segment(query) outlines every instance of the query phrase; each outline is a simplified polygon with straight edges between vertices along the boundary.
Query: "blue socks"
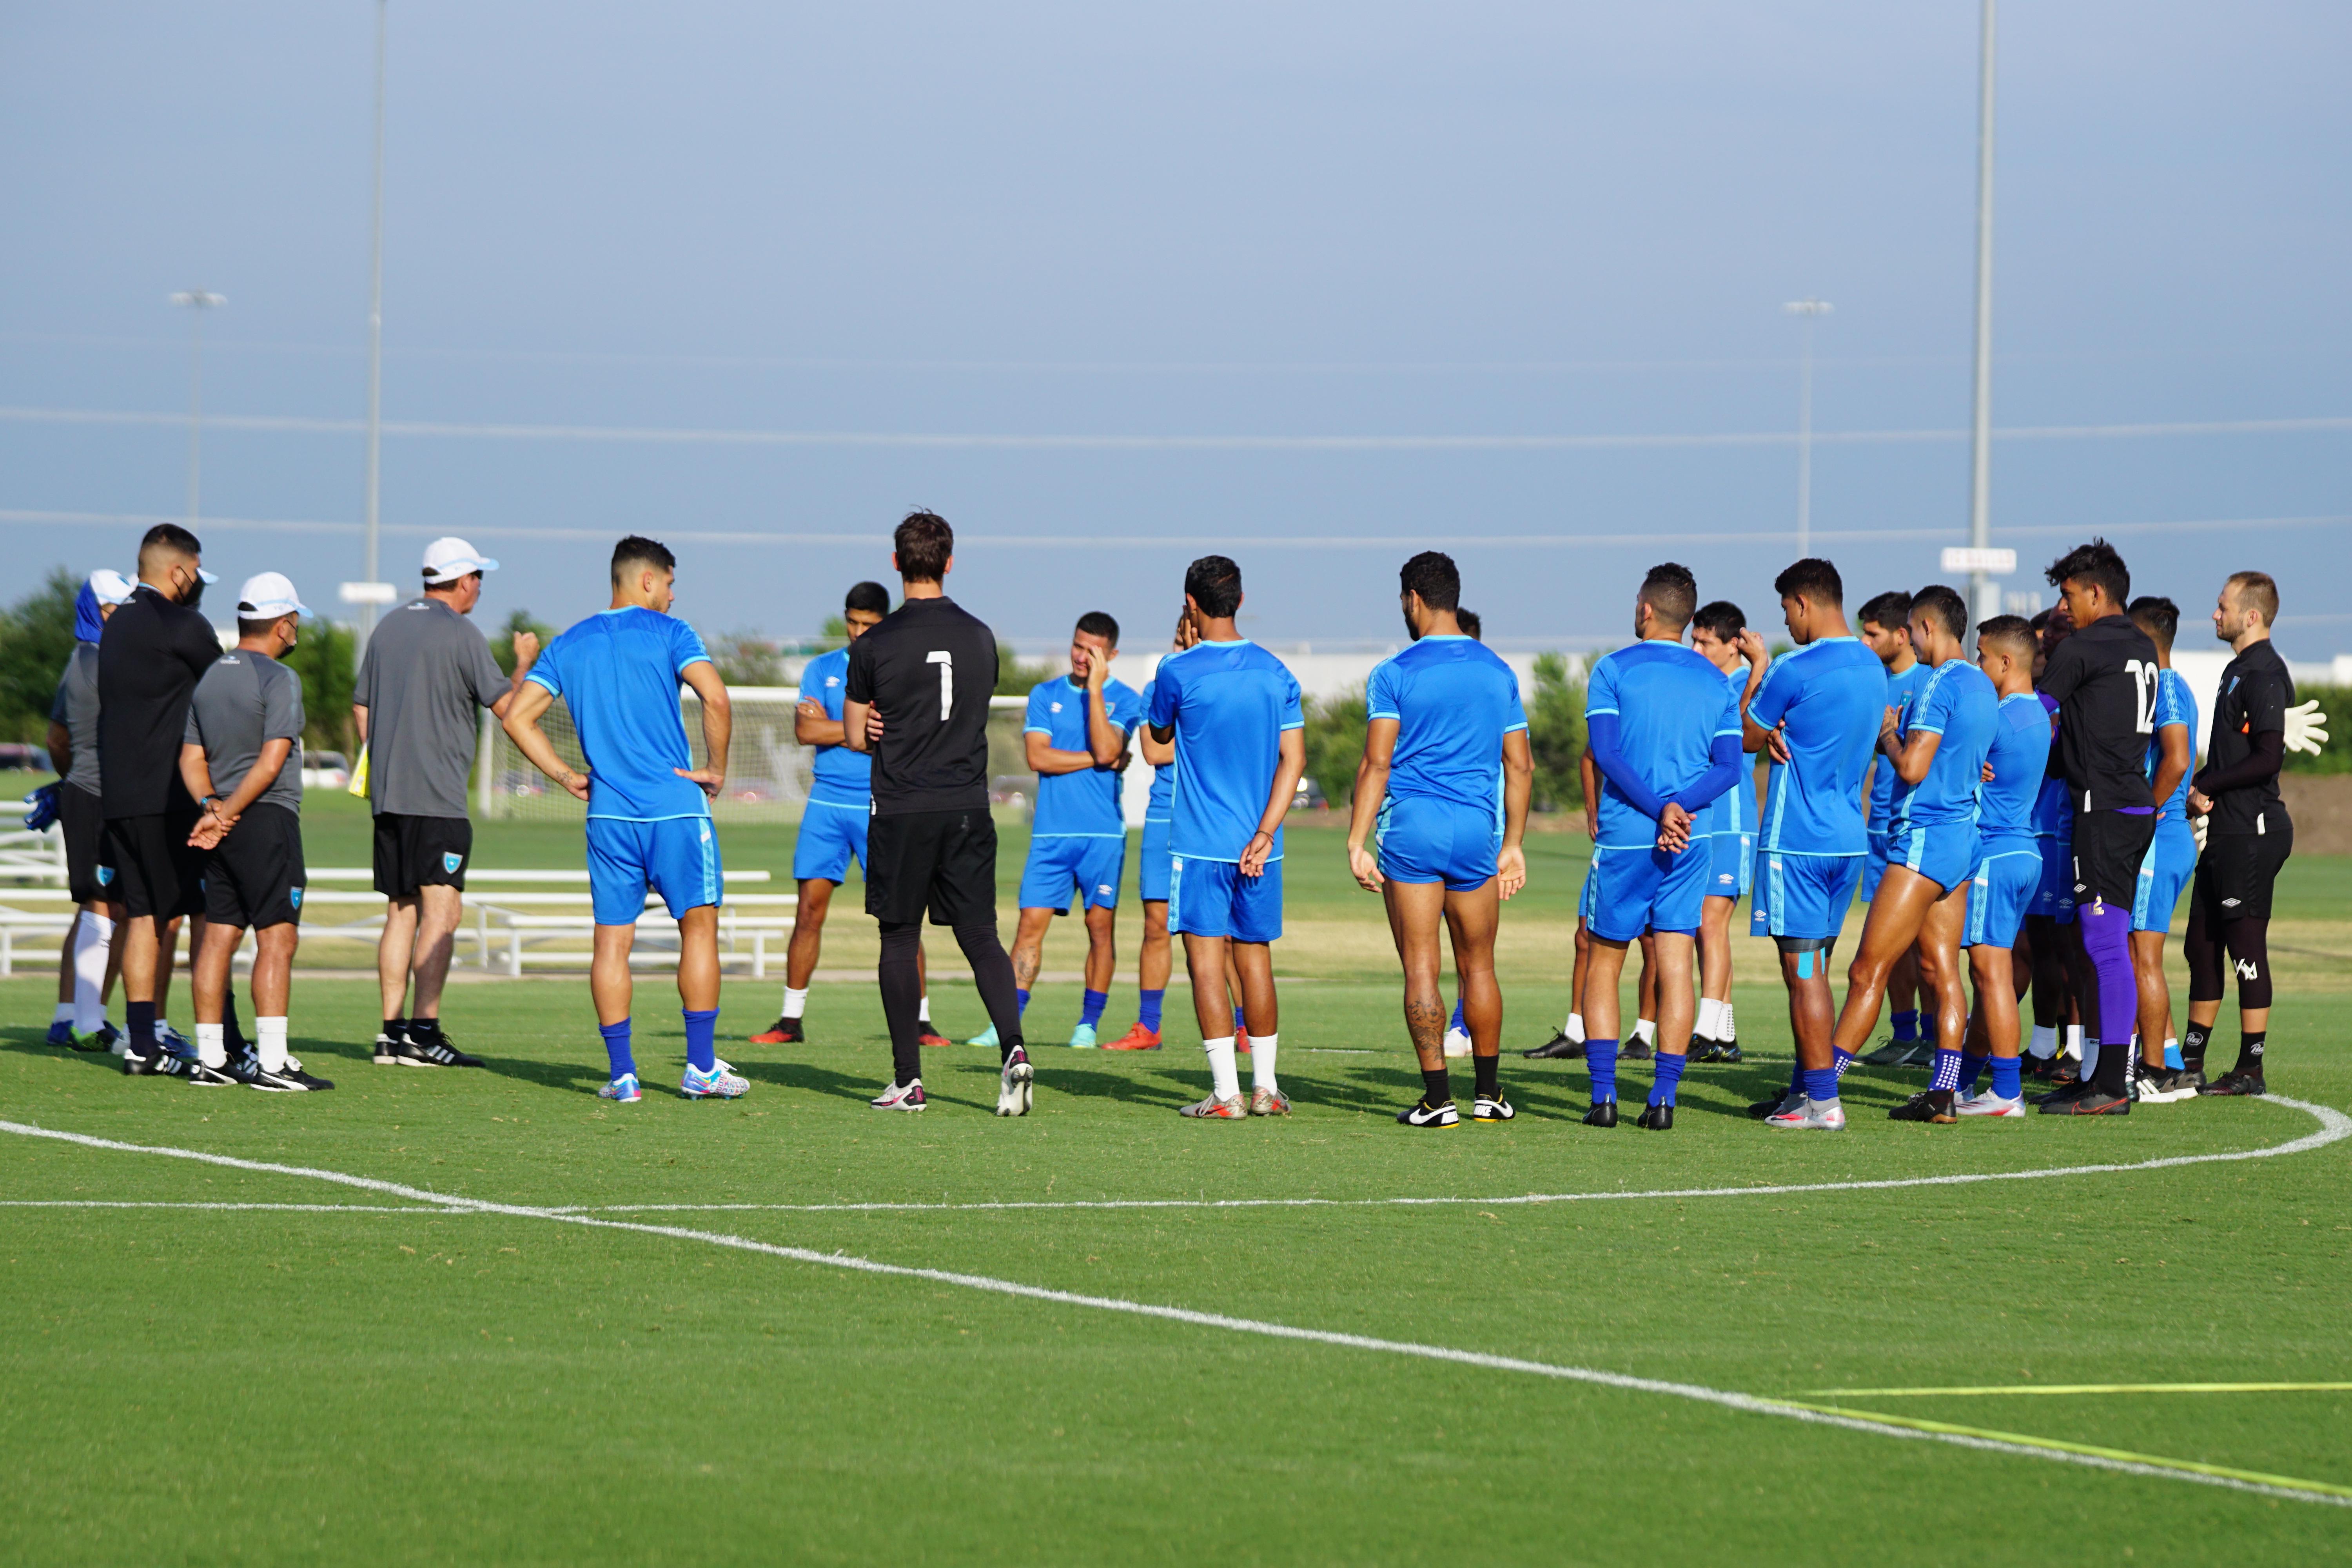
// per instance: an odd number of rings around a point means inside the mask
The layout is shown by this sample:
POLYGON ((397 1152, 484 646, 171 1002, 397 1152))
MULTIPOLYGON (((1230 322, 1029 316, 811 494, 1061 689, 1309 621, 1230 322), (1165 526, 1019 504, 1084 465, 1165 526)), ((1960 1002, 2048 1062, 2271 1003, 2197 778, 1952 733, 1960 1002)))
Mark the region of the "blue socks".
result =
POLYGON ((2014 1057, 2004 1058, 1996 1057, 1990 1059, 1990 1069, 1992 1093, 2003 1099, 2013 1100, 2021 1094, 2021 1058, 2014 1057))
POLYGON ((1233 1015, 1234 1029, 1237 1035, 1245 1035, 1247 1032, 1242 1005, 1236 1005, 1233 1009, 1233 1015))
POLYGON ((1964 1058, 1957 1086, 1961 1092, 1972 1092, 1985 1068, 1988 1058, 1970 1055, 1964 1058))
POLYGON ((1164 988, 1156 990, 1139 989, 1139 1020, 1142 1026, 1155 1033, 1160 1031, 1163 1011, 1165 992, 1164 988))
POLYGON ((1655 1077, 1647 1102, 1651 1106, 1675 1106, 1676 1102, 1676 1089, 1687 1060, 1686 1055, 1674 1055, 1660 1051, 1654 1058, 1655 1077))
POLYGON ((707 1075, 715 1069, 715 1027, 718 1012, 716 1008, 704 1011, 682 1010, 688 1063, 698 1071, 707 1075))
POLYGON ((1030 1000, 1031 993, 1025 989, 1016 989, 1016 995, 1017 1006, 1020 1013, 1025 1014, 1025 1009, 1030 1000))
POLYGON ((608 1053, 611 1079, 617 1079, 625 1076, 634 1076, 635 1070, 631 1045, 631 1021, 625 1019, 616 1025, 599 1025, 599 1032, 603 1036, 608 1053))
POLYGON ((1916 1010, 1895 1012, 1892 1015, 1893 1038, 1895 1042, 1911 1043, 1917 1039, 1919 1013, 1916 1010))
POLYGON ((1452 1014, 1449 1027, 1454 1032, 1466 1033, 1466 1024, 1462 1002, 1458 998, 1452 1014))
POLYGON ((1614 1038, 1588 1038, 1585 1047, 1585 1058, 1591 1079, 1591 1100, 1595 1105, 1615 1101, 1617 1098, 1616 1077, 1619 1041, 1614 1038))
POLYGON ((1092 1026, 1098 1024, 1108 1000, 1108 992, 1088 989, 1084 992, 1080 1023, 1082 1026, 1092 1026))
POLYGON ((1805 1090, 1808 1098, 1817 1103, 1827 1103, 1839 1100, 1838 1068, 1832 1068, 1822 1069, 1803 1069, 1803 1075, 1805 1090))
POLYGON ((1843 1075, 1857 1058, 1855 1053, 1833 1047, 1833 1058, 1832 1071, 1836 1079, 1842 1079, 1843 1075))
POLYGON ((2179 1041, 2175 1039, 2167 1043, 2164 1047, 2164 1060, 2167 1069, 2174 1071, 2184 1070, 2184 1063, 2181 1047, 2179 1041))
POLYGON ((1962 1065, 1962 1052, 1958 1049, 1939 1046, 1935 1050, 1930 1091, 1956 1090, 1958 1086, 1962 1065))

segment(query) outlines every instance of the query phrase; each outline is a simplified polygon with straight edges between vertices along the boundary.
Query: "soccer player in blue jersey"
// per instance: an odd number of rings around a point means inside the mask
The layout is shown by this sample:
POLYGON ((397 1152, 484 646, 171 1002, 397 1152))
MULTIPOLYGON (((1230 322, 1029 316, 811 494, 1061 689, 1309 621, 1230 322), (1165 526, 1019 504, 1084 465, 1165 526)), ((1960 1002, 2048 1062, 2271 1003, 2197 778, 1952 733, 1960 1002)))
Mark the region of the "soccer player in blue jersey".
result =
MULTIPOLYGON (((1715 801, 1706 828, 1710 866, 1698 942, 1700 977, 1693 1058, 1700 1062, 1740 1062, 1731 993, 1733 980, 1731 923, 1738 899, 1750 891, 1759 813, 1754 770, 1743 755, 1736 785, 1715 801)), ((1691 647, 1722 672, 1737 700, 1745 704, 1769 662, 1760 640, 1744 647, 1745 614, 1730 601, 1716 601, 1699 608, 1691 624, 1691 647)))
MULTIPOLYGON (((1168 915, 1175 755, 1173 745, 1155 740, 1147 725, 1139 727, 1138 746, 1153 774, 1142 825, 1139 863, 1139 889, 1145 926, 1139 955, 1139 1016, 1129 1031, 1102 1048, 1119 1050, 1155 1050, 1160 1048, 1164 999, 1172 966, 1168 915)), ((1181 653, 1200 639, 1189 607, 1179 615, 1171 651, 1181 653)), ((1157 675, 1143 689, 1142 702, 1148 711, 1157 675)))
POLYGON ((2189 781, 2195 768, 2193 738, 2199 717, 2195 697, 2170 661, 2179 610, 2168 597, 2144 596, 2132 602, 2126 614, 2157 647, 2159 674, 2146 767, 2158 805, 2156 833, 2139 869, 2137 892, 2133 908, 2130 943, 2137 989, 2141 1068, 2131 1087, 2136 1103, 2160 1103, 2196 1098, 2197 1084, 2185 1070, 2179 1042, 2171 1031, 2168 985, 2163 967, 2163 950, 2172 915, 2197 866, 2198 846, 2187 816, 2189 781))
POLYGON ((1449 930, 1475 1067, 1475 1121, 1499 1124, 1516 1114, 1498 1087, 1502 1001, 1493 970, 1499 901, 1514 895, 1527 879, 1522 837, 1534 767, 1517 679, 1506 662, 1459 628, 1459 569, 1441 552, 1423 552, 1403 563, 1399 598, 1412 643, 1375 668, 1366 682, 1367 741, 1355 780, 1348 851, 1351 873, 1366 890, 1382 893, 1405 977, 1404 1015, 1424 1083, 1422 1097, 1396 1118, 1408 1128, 1440 1128, 1459 1125, 1444 1057, 1445 1005, 1441 986, 1440 931, 1449 930))
MULTIPOLYGON (((1881 658, 1888 673, 1888 705, 1897 709, 1898 723, 1906 716, 1907 704, 1927 679, 1927 668, 1916 656, 1908 633, 1912 595, 1898 590, 1878 594, 1864 605, 1859 620, 1860 638, 1881 658)), ((1887 984, 1887 1006, 1892 1010, 1890 1039, 1864 1058, 1866 1065, 1877 1067, 1916 1065, 1926 1061, 1928 1047, 1921 1039, 1922 1018, 1916 952, 1906 952, 1896 963, 1887 984)), ((1895 784, 1894 769, 1885 758, 1874 754, 1866 828, 1869 842, 1858 893, 1864 904, 1874 900, 1887 864, 1891 802, 1895 784)), ((1932 1036, 1932 1013, 1927 1020, 1932 1036)))
MULTIPOLYGON (((1955 1110, 1960 1117, 2022 1117, 2018 992, 2011 968, 2012 948, 2040 882, 2041 853, 2030 824, 2052 738, 2048 717, 2032 686, 2037 638, 2025 620, 2005 615, 1979 624, 1977 663, 1998 697, 1991 736, 1977 794, 1975 862, 1966 897, 1963 932, 1976 1001, 1955 1110), (1990 1082, 1982 1091, 1969 1093, 1990 1062, 1990 1082)), ((1930 910, 1930 924, 1948 918, 1948 900, 1930 910)))
MULTIPOLYGON (((1976 795, 1992 737, 1999 701, 1990 679, 1965 657, 1966 604, 1956 591, 1938 584, 1913 595, 1909 636, 1929 675, 1904 709, 1886 707, 1878 747, 1896 777, 1890 801, 1889 863, 1866 920, 1832 1041, 1836 1068, 1850 1062, 1875 1024, 1888 974, 1902 953, 1916 951, 1923 997, 1933 999, 1938 1012, 1933 1076, 1928 1090, 1889 1112, 1895 1120, 1953 1122, 1969 1011, 1960 984, 1959 951, 1968 884, 1977 861, 1976 795)), ((1807 1113, 1794 1111, 1768 1120, 1785 1126, 1807 1113)))
POLYGON ((750 1085, 713 1053, 720 983, 716 933, 723 872, 709 805, 723 785, 731 729, 729 694, 697 633, 671 614, 677 560, 664 544, 633 534, 617 543, 611 562, 612 605, 568 629, 543 651, 502 720, 507 732, 528 760, 587 806, 586 835, 594 926, 590 989, 612 1069, 599 1097, 633 1103, 641 1097, 631 1046, 632 984, 629 958, 648 886, 660 894, 679 931, 678 978, 688 1060, 680 1089, 687 1099, 740 1098, 750 1085), (566 702, 586 765, 577 771, 563 762, 538 722, 559 696, 566 702), (677 689, 682 681, 700 699, 707 763, 696 769, 681 720, 677 689))
POLYGON ((1628 947, 1648 931, 1654 937, 1659 980, 1654 1082, 1638 1126, 1670 1130, 1692 1031, 1695 948, 1711 868, 1710 848, 1700 830, 1717 799, 1735 787, 1742 756, 1739 699, 1713 663, 1679 643, 1697 605, 1695 577, 1686 568, 1670 562, 1651 568, 1637 594, 1633 615, 1637 643, 1599 658, 1587 678, 1588 746, 1602 782, 1594 848, 1584 901, 1591 949, 1582 1002, 1591 1105, 1583 1121, 1597 1128, 1616 1126, 1621 976, 1628 947))
POLYGON ((1231 559, 1214 554, 1198 559, 1186 570, 1186 597, 1202 641, 1160 663, 1147 719, 1156 741, 1174 743, 1176 777, 1171 800, 1170 924, 1184 943, 1195 1008, 1213 1079, 1210 1096, 1181 1110, 1184 1115, 1215 1120, 1289 1113, 1276 1076, 1279 1018, 1269 944, 1281 936, 1283 824, 1306 766, 1299 684, 1276 657, 1240 636, 1234 618, 1243 601, 1241 572, 1231 559), (1239 973, 1253 1046, 1253 1093, 1245 1104, 1239 1092, 1233 1010, 1227 992, 1228 938, 1231 964, 1239 973))
POLYGON ((1786 1095, 1748 1108, 1754 1116, 1788 1118, 1776 1125, 1833 1129, 1843 1127, 1832 1037, 1835 1019, 1827 972, 1867 848, 1861 789, 1886 710, 1886 675, 1883 662, 1853 635, 1843 616, 1842 578, 1827 560, 1806 557, 1781 572, 1774 584, 1794 649, 1773 661, 1744 710, 1745 746, 1772 757, 1759 826, 1758 862, 1751 896, 1751 933, 1774 939, 1788 994, 1797 1063, 1786 1095))
MULTIPOLYGON (((1136 690, 1108 675, 1118 653, 1118 622, 1103 612, 1089 612, 1077 619, 1069 651, 1070 674, 1039 684, 1028 695, 1024 737, 1026 763, 1039 779, 1028 854, 1019 891, 1019 922, 1012 954, 1019 1006, 1024 1013, 1042 963, 1042 944, 1052 918, 1067 913, 1075 889, 1088 937, 1081 1016, 1068 1042, 1073 1048, 1094 1048, 1112 973, 1114 927, 1127 847, 1119 784, 1132 733, 1141 718, 1141 700, 1136 690)), ((973 1044, 993 1046, 998 1043, 992 1025, 973 1044)))
MULTIPOLYGON (((871 807, 871 756, 846 745, 843 721, 850 645, 889 613, 889 595, 880 583, 862 582, 849 589, 844 604, 845 647, 811 659, 804 668, 794 713, 794 740, 813 751, 811 791, 796 837, 793 869, 798 894, 780 1016, 772 1028, 750 1037, 754 1044, 802 1043, 808 993, 821 955, 823 932, 834 892, 845 879, 851 859, 865 867, 871 807)), ((929 1047, 951 1044, 931 1026, 927 991, 919 1012, 922 1043, 929 1047)), ((924 974, 923 952, 918 948, 918 973, 924 974)))

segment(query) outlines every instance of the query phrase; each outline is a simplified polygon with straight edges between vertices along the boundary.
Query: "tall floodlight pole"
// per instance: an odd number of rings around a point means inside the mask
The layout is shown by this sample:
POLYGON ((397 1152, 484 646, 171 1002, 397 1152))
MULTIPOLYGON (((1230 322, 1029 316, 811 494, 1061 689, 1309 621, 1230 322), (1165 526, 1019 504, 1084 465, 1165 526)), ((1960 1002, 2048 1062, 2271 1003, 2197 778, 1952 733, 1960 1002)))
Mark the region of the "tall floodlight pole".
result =
POLYGON ((1811 463, 1814 324, 1820 317, 1833 311, 1831 303, 1810 297, 1785 304, 1784 310, 1801 319, 1802 331, 1799 447, 1798 545, 1800 559, 1810 555, 1811 463))
MULTIPOLYGON (((366 443, 366 489, 364 521, 364 580, 371 584, 379 581, 380 480, 384 121, 387 0, 377 0, 373 154, 373 186, 371 286, 369 314, 369 380, 366 443)), ((372 634, 379 609, 373 598, 362 606, 362 649, 372 634)))
MULTIPOLYGON (((1976 276, 1976 323, 1972 441, 1970 546, 1979 552, 1990 547, 1990 457, 1996 0, 1981 0, 1979 135, 1976 276)), ((1970 596, 1979 619, 2000 613, 1988 573, 1980 568, 1970 573, 1970 596)))
POLYGON ((193 321, 189 459, 187 505, 189 529, 193 532, 200 516, 203 324, 206 312, 228 303, 223 295, 199 289, 173 293, 169 298, 173 305, 191 309, 193 321))

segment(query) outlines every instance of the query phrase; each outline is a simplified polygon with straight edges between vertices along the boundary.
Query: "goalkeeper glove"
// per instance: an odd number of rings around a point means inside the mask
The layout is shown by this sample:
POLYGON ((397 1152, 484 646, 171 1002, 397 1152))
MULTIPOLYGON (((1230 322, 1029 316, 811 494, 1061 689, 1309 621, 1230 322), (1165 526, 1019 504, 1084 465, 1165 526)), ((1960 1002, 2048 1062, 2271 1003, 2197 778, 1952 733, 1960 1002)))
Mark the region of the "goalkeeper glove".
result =
POLYGON ((2330 738, 2326 727, 2327 716, 2319 710, 2320 705, 2315 699, 2284 710, 2284 744, 2286 751, 2300 751, 2315 756, 2322 752, 2330 738))
POLYGON ((23 803, 27 808, 23 820, 25 830, 32 832, 42 832, 55 823, 58 817, 59 784, 54 782, 39 787, 24 797, 23 803))
POLYGON ((2189 820, 2198 850, 2200 856, 2206 849, 2210 829, 2210 813, 2192 816, 2189 820))

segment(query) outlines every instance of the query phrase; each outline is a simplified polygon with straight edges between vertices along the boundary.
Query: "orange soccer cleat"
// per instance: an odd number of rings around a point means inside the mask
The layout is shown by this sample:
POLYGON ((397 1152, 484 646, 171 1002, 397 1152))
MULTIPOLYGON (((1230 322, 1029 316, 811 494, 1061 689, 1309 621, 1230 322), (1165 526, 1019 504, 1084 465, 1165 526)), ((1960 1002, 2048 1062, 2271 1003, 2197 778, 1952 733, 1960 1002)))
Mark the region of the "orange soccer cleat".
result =
POLYGON ((955 1045, 954 1041, 938 1033, 930 1024, 925 1023, 919 1037, 919 1047, 930 1048, 948 1047, 955 1045))
POLYGON ((1102 1043, 1101 1048, 1110 1050, 1157 1050, 1161 1048, 1162 1042, 1159 1032, 1148 1028, 1139 1021, 1123 1036, 1113 1041, 1102 1043))

